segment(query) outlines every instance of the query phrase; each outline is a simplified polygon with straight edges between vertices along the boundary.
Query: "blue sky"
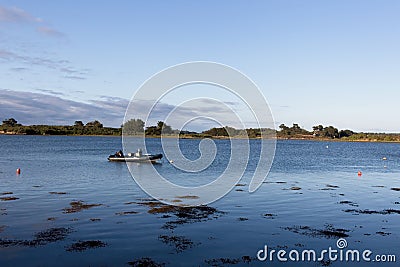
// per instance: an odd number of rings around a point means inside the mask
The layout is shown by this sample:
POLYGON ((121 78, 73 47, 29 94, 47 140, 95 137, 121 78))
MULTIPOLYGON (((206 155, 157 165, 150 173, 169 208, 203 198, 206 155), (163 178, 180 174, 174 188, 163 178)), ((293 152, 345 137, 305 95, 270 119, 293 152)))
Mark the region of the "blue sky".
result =
MULTIPOLYGON (((270 105, 277 124, 283 123, 287 124, 298 123, 309 130, 315 124, 333 125, 339 128, 348 128, 358 131, 375 131, 400 132, 400 126, 397 116, 400 112, 400 15, 400 2, 395 1, 182 1, 9 1, 0 0, 0 90, 9 90, 0 96, 0 118, 16 113, 21 103, 13 105, 10 90, 17 96, 31 98, 33 93, 44 99, 49 96, 63 98, 65 105, 71 105, 71 101, 82 102, 87 105, 98 105, 99 101, 129 99, 140 85, 153 74, 172 65, 195 60, 220 62, 240 70, 257 83, 270 105)), ((93 109, 89 115, 84 110, 76 114, 88 119, 95 119, 96 113, 93 109)), ((120 121, 114 115, 105 124, 119 125, 120 121)), ((26 122, 43 122, 46 118, 35 116, 26 122)), ((64 123, 61 117, 50 122, 64 123)), ((22 112, 19 121, 25 123, 22 112)), ((53 98, 49 99, 49 105, 54 104, 53 98)))

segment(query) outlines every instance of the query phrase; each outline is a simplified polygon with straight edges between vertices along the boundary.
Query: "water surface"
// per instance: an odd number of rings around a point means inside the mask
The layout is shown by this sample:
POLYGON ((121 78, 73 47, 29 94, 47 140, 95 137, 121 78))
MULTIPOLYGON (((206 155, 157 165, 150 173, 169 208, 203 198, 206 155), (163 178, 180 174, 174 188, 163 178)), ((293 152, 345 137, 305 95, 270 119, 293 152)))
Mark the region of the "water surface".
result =
MULTIPOLYGON (((278 141, 275 159, 270 174, 259 190, 251 194, 247 193, 247 185, 257 162, 251 160, 242 180, 228 195, 204 209, 181 210, 169 209, 155 202, 136 185, 124 163, 107 162, 107 156, 121 148, 121 139, 116 137, 20 136, 0 136, 0 266, 125 266, 141 259, 171 266, 224 266, 249 264, 253 266, 280 265, 280 262, 258 262, 255 254, 266 245, 276 249, 324 249, 330 246, 335 247, 338 236, 327 235, 327 230, 345 234, 348 247, 361 250, 368 249, 380 254, 399 254, 400 210, 400 192, 391 188, 400 188, 400 145, 388 143, 364 143, 289 141, 278 141), (16 168, 21 168, 21 175, 15 174, 16 168), (362 170, 362 177, 356 174, 362 170)), ((197 175, 181 172, 166 160, 155 166, 159 172, 178 184, 204 184, 210 182, 224 170, 230 146, 228 140, 215 140, 218 150, 216 161, 209 168, 197 175)), ((200 140, 183 139, 180 145, 185 155, 193 160, 200 155, 196 148, 200 140)), ((159 139, 148 139, 149 153, 162 153, 159 139)), ((146 171, 151 165, 142 164, 136 166, 138 173, 146 171)), ((260 140, 251 140, 252 152, 256 151, 260 140)), ((296 266, 322 266, 318 263, 297 263, 296 266)), ((329 266, 344 266, 339 262, 331 262, 329 266)), ((382 263, 383 267, 397 264, 382 263)))

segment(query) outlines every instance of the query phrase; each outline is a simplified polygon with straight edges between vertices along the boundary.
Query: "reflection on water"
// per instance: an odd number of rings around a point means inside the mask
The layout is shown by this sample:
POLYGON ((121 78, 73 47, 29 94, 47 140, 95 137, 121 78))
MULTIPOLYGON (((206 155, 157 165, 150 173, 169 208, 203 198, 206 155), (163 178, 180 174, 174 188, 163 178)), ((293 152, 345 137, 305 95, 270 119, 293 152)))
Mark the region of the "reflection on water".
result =
MULTIPOLYGON (((348 247, 361 250, 369 249, 377 253, 398 253, 398 240, 400 232, 400 145, 384 143, 332 143, 301 141, 278 141, 275 160, 270 175, 258 191, 249 195, 247 187, 257 162, 250 160, 243 178, 228 195, 211 205, 192 208, 165 205, 149 197, 135 184, 125 164, 108 162, 106 157, 121 148, 121 139, 112 137, 4 136, 0 136, 0 255, 0 266, 54 266, 124 265, 181 266, 279 265, 278 262, 258 262, 255 254, 266 245, 273 249, 320 248, 334 247, 338 238, 346 238, 348 247), (21 175, 15 175, 16 168, 21 168, 21 175), (362 170, 362 177, 356 174, 362 170)), ((213 180, 224 170, 230 145, 228 140, 216 140, 217 159, 210 167, 196 175, 179 171, 165 159, 154 168, 174 182, 183 185, 205 184, 213 180)), ((199 152, 196 148, 200 140, 183 139, 180 146, 186 156, 195 160, 199 152)), ((147 139, 149 153, 160 153, 161 147, 158 139, 147 139)), ((176 204, 196 196, 175 196, 176 204)), ((258 140, 251 140, 251 152, 257 151, 258 140)), ((136 165, 138 175, 150 166, 136 165)), ((341 266, 341 262, 329 262, 330 266, 341 266)))

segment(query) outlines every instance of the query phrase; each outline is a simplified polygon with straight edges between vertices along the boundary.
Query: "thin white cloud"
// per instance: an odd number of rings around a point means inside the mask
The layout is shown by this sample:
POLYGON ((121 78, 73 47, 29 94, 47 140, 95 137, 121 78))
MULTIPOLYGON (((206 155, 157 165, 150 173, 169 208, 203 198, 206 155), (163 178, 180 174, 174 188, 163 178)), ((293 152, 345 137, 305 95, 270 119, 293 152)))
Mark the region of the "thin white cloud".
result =
POLYGON ((56 37, 63 37, 64 35, 63 33, 52 28, 45 26, 39 26, 41 27, 37 27, 37 31, 42 34, 47 36, 56 37))
POLYGON ((0 50, 0 59, 6 60, 10 60, 16 57, 15 53, 12 53, 12 52, 1 49, 0 50))
POLYGON ((53 90, 45 89, 34 89, 37 91, 48 94, 58 96, 65 96, 65 94, 61 92, 53 90))
POLYGON ((28 70, 28 68, 22 67, 14 67, 9 69, 12 71, 20 72, 28 70))
POLYGON ((40 18, 32 16, 32 15, 25 11, 16 7, 12 7, 8 8, 6 7, 0 6, 0 22, 9 22, 14 23, 29 22, 33 22, 40 23, 44 21, 40 18))
POLYGON ((44 20, 38 17, 34 16, 26 11, 16 7, 8 7, 0 6, 0 23, 23 23, 32 24, 36 25, 36 31, 44 35, 51 37, 64 37, 65 35, 61 32, 55 29, 50 27, 46 24, 44 20))
POLYGON ((65 75, 64 78, 76 80, 85 80, 86 78, 81 76, 67 75, 65 75))
MULTIPOLYGON (((0 49, 0 62, 2 60, 6 62, 13 63, 17 62, 23 64, 25 64, 30 67, 30 66, 34 65, 48 68, 52 70, 56 69, 63 73, 63 77, 67 79, 83 80, 86 79, 85 75, 87 75, 89 71, 88 69, 78 70, 74 68, 70 67, 70 62, 67 60, 56 60, 48 58, 40 57, 36 57, 28 56, 9 51, 8 50, 0 49)), ((20 67, 18 68, 12 68, 9 70, 16 71, 27 70, 27 68, 20 67)))

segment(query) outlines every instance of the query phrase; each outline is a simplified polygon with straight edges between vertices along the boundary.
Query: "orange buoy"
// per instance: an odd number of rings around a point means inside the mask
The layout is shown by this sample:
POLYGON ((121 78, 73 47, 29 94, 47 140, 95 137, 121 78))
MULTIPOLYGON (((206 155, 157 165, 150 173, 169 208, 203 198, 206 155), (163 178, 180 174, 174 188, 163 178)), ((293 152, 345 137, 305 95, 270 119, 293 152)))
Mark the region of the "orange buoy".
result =
POLYGON ((360 171, 358 171, 358 176, 362 176, 362 172, 360 171))
POLYGON ((19 168, 17 168, 16 173, 18 176, 21 172, 21 169, 19 168))

